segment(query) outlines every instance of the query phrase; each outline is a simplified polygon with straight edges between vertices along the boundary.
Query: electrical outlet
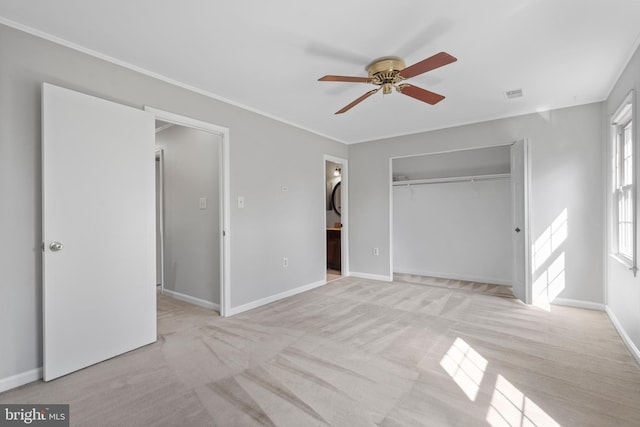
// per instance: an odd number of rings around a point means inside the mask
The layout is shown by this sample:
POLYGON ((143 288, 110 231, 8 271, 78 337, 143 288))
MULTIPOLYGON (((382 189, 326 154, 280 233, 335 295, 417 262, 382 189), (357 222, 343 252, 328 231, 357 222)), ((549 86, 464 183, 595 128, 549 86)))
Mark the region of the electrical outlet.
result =
POLYGON ((203 210, 207 208, 207 198, 205 197, 201 197, 199 200, 199 209, 203 210))
POLYGON ((289 190, 287 185, 282 185, 281 188, 281 192, 288 192, 289 190))
POLYGON ((372 252, 374 256, 379 256, 379 248, 373 248, 372 252))
POLYGON ((288 267, 288 259, 289 258, 285 257, 283 259, 283 266, 284 268, 288 267))
POLYGON ((245 207, 245 200, 243 196, 238 196, 238 208, 241 209, 245 207))

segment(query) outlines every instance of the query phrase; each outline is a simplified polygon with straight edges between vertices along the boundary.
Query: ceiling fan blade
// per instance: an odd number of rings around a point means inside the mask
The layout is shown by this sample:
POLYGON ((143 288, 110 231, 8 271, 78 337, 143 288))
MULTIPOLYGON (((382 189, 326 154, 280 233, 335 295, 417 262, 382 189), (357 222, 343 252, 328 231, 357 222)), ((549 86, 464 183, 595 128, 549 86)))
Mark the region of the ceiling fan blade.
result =
POLYGON ((379 88, 371 90, 363 95, 340 110, 335 113, 337 116, 337 114, 341 114, 349 110, 372 95, 376 93, 381 89, 379 88))
POLYGON ((457 58, 454 57, 445 52, 441 52, 430 57, 408 67, 400 71, 399 75, 404 78, 407 79, 457 61, 457 58))
POLYGON ((341 76, 331 75, 327 75, 317 80, 322 81, 347 82, 362 83, 371 83, 371 79, 368 77, 361 77, 341 76))
POLYGON ((446 98, 444 96, 409 84, 402 84, 397 86, 397 91, 403 94, 414 98, 432 105, 434 105, 446 98))

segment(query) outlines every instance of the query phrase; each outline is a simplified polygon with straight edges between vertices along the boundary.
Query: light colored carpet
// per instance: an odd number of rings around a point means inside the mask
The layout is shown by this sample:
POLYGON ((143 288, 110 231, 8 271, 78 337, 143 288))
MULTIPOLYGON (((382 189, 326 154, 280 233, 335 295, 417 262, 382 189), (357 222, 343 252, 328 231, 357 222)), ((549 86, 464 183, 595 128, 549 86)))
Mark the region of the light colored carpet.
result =
POLYGON ((72 425, 95 426, 477 426, 640 426, 640 370, 603 312, 552 306, 550 312, 521 304, 518 300, 447 287, 343 278, 319 288, 224 320, 212 312, 160 295, 158 317, 160 337, 156 343, 48 383, 37 382, 0 395, 0 403, 70 403, 72 425))
POLYGON ((511 286, 499 285, 487 283, 441 278, 436 277, 415 275, 403 273, 394 273, 393 277, 395 282, 404 282, 434 286, 444 287, 454 289, 462 289, 485 293, 491 295, 509 298, 514 298, 511 286))

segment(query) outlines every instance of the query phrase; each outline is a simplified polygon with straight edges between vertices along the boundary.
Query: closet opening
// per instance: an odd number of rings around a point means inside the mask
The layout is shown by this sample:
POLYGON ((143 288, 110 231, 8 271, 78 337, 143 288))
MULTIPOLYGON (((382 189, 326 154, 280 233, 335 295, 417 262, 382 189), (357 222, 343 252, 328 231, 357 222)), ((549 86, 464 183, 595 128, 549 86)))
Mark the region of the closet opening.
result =
POLYGON ((512 146, 525 143, 521 141, 517 144, 421 155, 392 159, 392 269, 395 280, 454 288, 463 288, 504 297, 521 297, 520 285, 514 289, 512 285, 522 263, 516 263, 514 258, 525 255, 517 250, 519 232, 526 227, 516 219, 519 214, 514 201, 525 196, 514 190, 512 183, 512 146))

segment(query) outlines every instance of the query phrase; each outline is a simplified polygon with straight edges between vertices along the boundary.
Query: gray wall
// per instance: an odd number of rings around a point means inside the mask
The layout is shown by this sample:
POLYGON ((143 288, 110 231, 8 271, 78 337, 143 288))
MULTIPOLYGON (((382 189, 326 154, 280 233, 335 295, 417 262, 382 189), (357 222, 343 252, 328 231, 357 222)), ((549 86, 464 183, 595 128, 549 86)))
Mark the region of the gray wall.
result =
POLYGON ((537 240, 566 208, 568 216, 568 237, 551 257, 534 272, 533 279, 537 281, 559 254, 564 254, 565 264, 564 274, 565 286, 559 297, 598 303, 603 303, 603 208, 604 198, 601 190, 604 179, 603 148, 602 144, 604 103, 597 103, 463 126, 349 146, 350 179, 350 271, 384 277, 390 276, 390 158, 395 157, 508 144, 523 138, 530 138, 531 182, 530 212, 532 241, 537 240), (372 247, 380 247, 380 256, 372 256, 372 247))
POLYGON ((156 133, 156 146, 164 151, 164 288, 173 291, 216 304, 220 304, 220 205, 219 201, 220 193, 220 152, 222 140, 218 135, 182 126, 173 126, 156 133), (202 197, 206 198, 206 209, 200 209, 199 202, 202 197))
MULTIPOLYGON (((627 267, 610 257, 607 257, 607 300, 610 311, 624 329, 636 347, 640 349, 640 275, 634 277, 627 267)), ((607 154, 604 159, 612 159, 612 138, 609 127, 609 120, 631 90, 635 88, 636 104, 633 118, 635 133, 635 150, 638 146, 638 124, 640 124, 640 105, 638 95, 640 91, 640 48, 635 53, 616 84, 606 102, 606 115, 607 137, 603 139, 607 154)), ((613 185, 611 181, 612 173, 610 160, 606 162, 608 172, 605 192, 608 202, 608 224, 612 223, 612 202, 611 198, 613 185)), ((640 238, 640 226, 636 231, 638 238, 640 238)), ((636 177, 640 177, 636 163, 636 177)), ((614 230, 609 228, 611 236, 614 230)), ((607 248, 612 249, 609 243, 607 248)), ((640 158, 636 154, 636 159, 640 158)))
POLYGON ((346 158, 347 146, 308 132, 155 79, 5 26, 0 24, 0 185, 2 203, 0 222, 5 243, 0 250, 0 324, 5 325, 0 330, 0 380, 41 367, 41 208, 40 91, 44 81, 138 108, 147 105, 230 128, 231 242, 231 307, 236 306, 325 279, 324 229, 325 197, 321 190, 324 180, 324 154, 346 158), (238 210, 235 201, 240 194, 246 197, 246 209, 238 210), (282 268, 282 256, 289 256, 289 269, 282 268), (281 184, 288 184, 288 193, 280 192, 281 184))

